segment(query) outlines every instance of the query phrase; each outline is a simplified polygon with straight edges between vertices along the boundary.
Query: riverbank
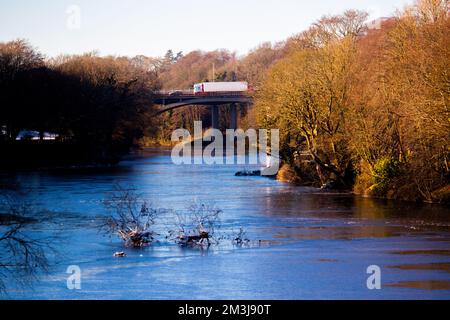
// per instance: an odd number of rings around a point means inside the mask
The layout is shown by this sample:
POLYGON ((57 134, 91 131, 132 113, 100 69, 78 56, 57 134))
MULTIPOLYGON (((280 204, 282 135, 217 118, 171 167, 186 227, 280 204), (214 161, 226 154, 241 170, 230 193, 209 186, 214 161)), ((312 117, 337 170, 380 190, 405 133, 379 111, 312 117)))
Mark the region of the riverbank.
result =
POLYGON ((368 174, 357 174, 354 185, 348 188, 334 188, 333 180, 323 185, 318 179, 318 177, 310 168, 309 172, 305 170, 296 170, 287 164, 283 164, 277 175, 277 180, 294 184, 300 186, 304 186, 320 188, 345 192, 368 198, 393 200, 420 203, 432 203, 450 205, 450 185, 446 185, 434 190, 430 191, 431 199, 426 199, 417 193, 414 181, 406 181, 402 179, 403 184, 399 184, 398 180, 393 180, 390 185, 385 186, 383 192, 380 192, 379 184, 376 183, 376 176, 368 174))
POLYGON ((81 143, 74 142, 44 141, 15 141, 11 142, 1 142, 0 147, 2 151, 2 155, 0 158, 0 171, 29 170, 47 168, 56 168, 108 166, 117 164, 121 160, 122 152, 108 148, 81 143))
POLYGON ((170 147, 176 145, 177 142, 173 142, 170 140, 162 138, 144 137, 140 139, 139 140, 137 144, 138 147, 143 149, 147 148, 162 147, 170 147))

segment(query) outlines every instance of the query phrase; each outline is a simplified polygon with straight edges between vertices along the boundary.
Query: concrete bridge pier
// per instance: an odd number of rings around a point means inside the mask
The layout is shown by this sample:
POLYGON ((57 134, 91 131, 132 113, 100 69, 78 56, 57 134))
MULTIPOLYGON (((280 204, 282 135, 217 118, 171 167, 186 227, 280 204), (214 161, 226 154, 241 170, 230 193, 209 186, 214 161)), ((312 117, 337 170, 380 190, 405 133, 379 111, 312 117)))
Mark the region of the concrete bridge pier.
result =
POLYGON ((219 106, 217 105, 213 105, 212 108, 212 118, 211 127, 214 129, 220 129, 219 126, 219 106))
MULTIPOLYGON (((237 105, 236 103, 232 103, 231 105, 230 103, 230 127, 226 128, 236 130, 238 125, 238 120, 237 105)), ((220 129, 219 107, 221 107, 218 105, 214 105, 211 107, 212 113, 211 111, 212 116, 211 127, 214 129, 220 129)))
POLYGON ((232 103, 230 106, 230 121, 231 121, 230 125, 230 129, 236 130, 237 128, 238 115, 237 114, 237 107, 236 103, 232 103))

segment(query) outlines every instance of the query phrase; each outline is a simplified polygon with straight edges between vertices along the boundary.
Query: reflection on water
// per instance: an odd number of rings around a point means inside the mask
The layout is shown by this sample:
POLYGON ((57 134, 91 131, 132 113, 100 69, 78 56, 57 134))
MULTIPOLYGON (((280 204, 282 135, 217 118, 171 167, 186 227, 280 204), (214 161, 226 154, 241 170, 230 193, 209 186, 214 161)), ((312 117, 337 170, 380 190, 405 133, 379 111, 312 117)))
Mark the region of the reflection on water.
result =
POLYGON ((396 226, 376 226, 372 225, 358 226, 354 224, 346 226, 340 226, 306 227, 302 226, 298 227, 290 227, 282 228, 275 236, 285 239, 337 239, 348 240, 360 238, 372 238, 374 237, 381 238, 398 236, 405 232, 408 232, 407 228, 396 226))
MULTIPOLYGON (((56 259, 49 275, 36 282, 32 289, 19 288, 12 282, 8 283, 10 298, 109 299, 272 299, 347 298, 394 299, 450 298, 448 266, 450 262, 450 211, 448 207, 436 205, 421 205, 356 197, 348 194, 325 192, 312 188, 294 186, 263 177, 235 177, 234 173, 245 168, 241 166, 175 166, 170 162, 170 153, 159 148, 128 158, 117 167, 43 171, 0 175, 0 192, 20 191, 26 197, 53 215, 52 227, 44 222, 34 226, 45 235, 56 228, 65 235, 59 248, 64 258, 56 259), (106 215, 102 202, 117 184, 134 187, 157 206, 177 210, 183 209, 195 199, 214 203, 223 210, 222 230, 237 230, 244 226, 249 238, 259 245, 239 248, 229 245, 212 248, 208 251, 182 249, 163 240, 155 246, 139 250, 125 249, 115 238, 109 239, 98 232, 96 226, 106 215), (83 274, 83 286, 81 291, 71 291, 66 288, 66 267, 73 264, 81 266, 83 274), (366 289, 367 267, 374 264, 382 268, 383 289, 374 291, 366 289), (112 257, 113 252, 126 251, 127 257, 122 259, 112 257)), ((165 216, 163 223, 168 223, 175 217, 165 216)))
POLYGON ((403 251, 395 251, 391 252, 392 254, 411 255, 439 255, 450 256, 450 250, 407 250, 403 251))
MULTIPOLYGON (((450 290, 450 280, 446 280, 438 281, 428 280, 430 281, 424 280, 426 281, 403 281, 393 284, 389 284, 386 286, 390 287, 395 288, 393 287, 402 288, 422 289, 425 290, 450 290)), ((446 298, 448 299, 448 295, 446 298)))
POLYGON ((450 263, 429 263, 427 264, 408 264, 393 266, 389 266, 389 268, 395 268, 403 270, 437 270, 444 271, 450 273, 450 263))

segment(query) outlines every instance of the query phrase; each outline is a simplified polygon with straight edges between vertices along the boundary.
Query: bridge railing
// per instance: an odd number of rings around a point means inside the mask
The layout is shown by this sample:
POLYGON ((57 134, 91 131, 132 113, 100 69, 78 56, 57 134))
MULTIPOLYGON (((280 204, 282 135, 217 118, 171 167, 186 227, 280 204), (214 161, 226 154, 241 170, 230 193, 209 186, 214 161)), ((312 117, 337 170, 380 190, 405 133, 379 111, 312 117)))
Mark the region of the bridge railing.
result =
POLYGON ((155 92, 155 96, 157 97, 170 99, 171 98, 194 98, 217 97, 227 97, 246 96, 250 96, 249 92, 217 92, 199 93, 195 94, 191 91, 186 90, 180 91, 182 90, 172 90, 168 91, 161 91, 155 92))
POLYGON ((170 90, 164 90, 156 91, 155 93, 156 95, 169 96, 190 95, 194 95, 193 90, 191 89, 174 89, 170 90))

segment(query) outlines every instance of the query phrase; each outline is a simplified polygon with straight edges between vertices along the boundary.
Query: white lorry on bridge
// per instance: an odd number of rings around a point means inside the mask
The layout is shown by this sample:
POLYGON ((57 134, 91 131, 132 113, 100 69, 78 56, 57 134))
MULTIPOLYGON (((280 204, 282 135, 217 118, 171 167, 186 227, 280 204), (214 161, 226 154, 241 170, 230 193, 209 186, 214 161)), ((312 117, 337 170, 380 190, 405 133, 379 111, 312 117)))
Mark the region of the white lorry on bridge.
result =
POLYGON ((199 83, 194 85, 194 89, 193 92, 195 95, 219 93, 239 93, 246 92, 250 89, 247 82, 205 82, 199 83))

